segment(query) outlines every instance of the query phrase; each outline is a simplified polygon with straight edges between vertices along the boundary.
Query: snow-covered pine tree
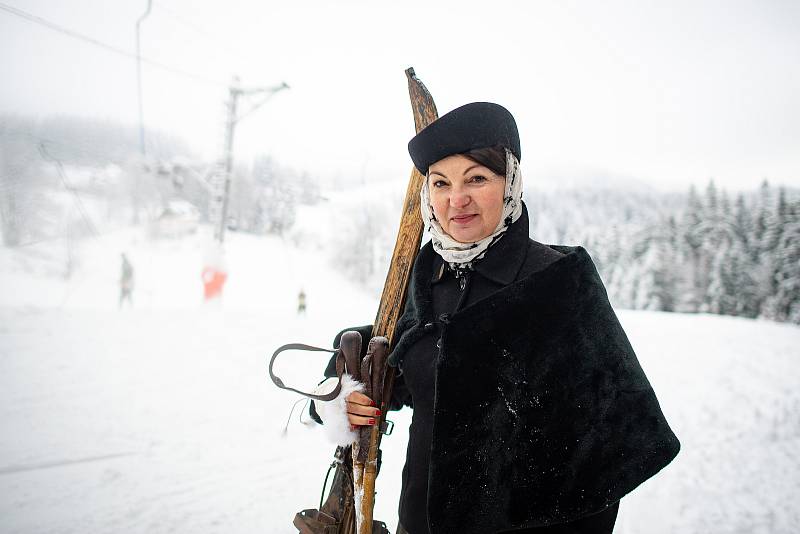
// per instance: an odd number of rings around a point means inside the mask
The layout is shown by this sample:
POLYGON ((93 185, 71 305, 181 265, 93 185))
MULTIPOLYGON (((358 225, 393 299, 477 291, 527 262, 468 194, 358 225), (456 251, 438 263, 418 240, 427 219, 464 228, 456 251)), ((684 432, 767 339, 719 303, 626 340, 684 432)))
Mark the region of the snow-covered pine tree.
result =
POLYGON ((636 297, 635 308, 662 311, 674 311, 676 306, 677 283, 680 272, 676 267, 676 252, 674 244, 677 240, 677 227, 673 216, 669 216, 666 223, 660 224, 654 229, 652 238, 648 243, 648 249, 636 263, 638 274, 636 281, 636 297))
POLYGON ((15 246, 44 238, 50 233, 46 223, 47 210, 42 208, 40 201, 48 197, 42 193, 49 184, 42 170, 43 161, 29 138, 15 134, 13 130, 7 128, 7 122, 0 122, 0 232, 4 246, 15 246))
POLYGON ((735 235, 728 254, 728 262, 725 267, 723 274, 724 279, 729 283, 726 293, 732 296, 735 303, 734 309, 727 312, 732 315, 754 318, 758 316, 758 298, 756 281, 753 275, 753 263, 742 240, 735 235))
POLYGON ((728 250, 727 244, 719 247, 711 253, 712 262, 709 274, 709 284, 706 290, 701 307, 701 311, 709 313, 718 314, 724 313, 722 303, 724 299, 724 289, 721 271, 725 263, 728 250))
POLYGON ((748 255, 752 263, 757 257, 757 245, 755 242, 755 230, 754 221, 749 212, 745 202, 744 194, 739 192, 736 199, 733 214, 733 231, 736 238, 741 244, 744 250, 748 255))
POLYGON ((777 198, 769 198, 767 202, 768 209, 765 210, 764 219, 764 230, 762 238, 762 252, 769 254, 774 253, 778 248, 785 224, 788 222, 786 198, 786 192, 784 187, 779 187, 777 198))
POLYGON ((701 243, 700 250, 699 273, 703 282, 699 289, 702 295, 699 311, 714 313, 719 313, 720 301, 722 297, 722 281, 718 280, 720 264, 725 261, 724 254, 726 254, 729 246, 728 232, 723 218, 721 196, 711 178, 708 183, 704 196, 703 219, 698 230, 698 236, 701 243))
POLYGON ((761 184, 753 207, 752 217, 753 217, 754 236, 752 241, 754 254, 753 261, 758 262, 761 260, 761 255, 764 250, 764 246, 763 242, 767 227, 768 213, 771 207, 771 198, 772 196, 768 181, 764 179, 761 184))
POLYGON ((751 215, 746 204, 744 194, 740 192, 736 198, 734 208, 727 218, 730 222, 731 236, 731 244, 726 268, 726 279, 731 280, 731 286, 727 292, 732 293, 735 298, 735 309, 731 314, 754 318, 758 315, 759 304, 758 289, 754 273, 756 263, 752 259, 757 256, 757 242, 755 238, 755 231, 754 220, 751 215))
POLYGON ((758 306, 760 311, 766 297, 770 294, 770 277, 771 265, 764 242, 764 238, 767 227, 768 214, 771 207, 771 201, 772 194, 768 181, 764 178, 753 201, 752 211, 753 225, 753 234, 751 239, 754 267, 754 274, 758 288, 758 306))
POLYGON ((712 181, 707 190, 707 217, 705 223, 707 228, 704 237, 703 252, 710 262, 708 276, 709 283, 704 296, 704 303, 701 309, 710 313, 725 314, 732 314, 736 308, 736 290, 734 282, 734 277, 730 269, 732 244, 734 239, 734 228, 731 220, 730 203, 725 190, 717 191, 712 181))
POLYGON ((780 201, 765 179, 759 191, 757 207, 757 234, 756 239, 759 245, 759 252, 756 270, 757 280, 759 290, 760 316, 772 320, 780 320, 775 298, 778 290, 777 278, 779 267, 778 263, 780 238, 783 230, 778 208, 780 201))
POLYGON ((786 299, 780 303, 785 306, 786 320, 795 324, 800 324, 800 200, 794 202, 794 208, 789 213, 791 221, 786 227, 783 235, 781 263, 782 267, 779 282, 779 296, 786 299))
POLYGON ((776 207, 772 218, 768 219, 767 230, 765 242, 769 245, 774 244, 774 249, 770 249, 770 268, 771 277, 769 286, 773 289, 764 300, 762 307, 762 312, 765 317, 778 321, 788 321, 797 322, 798 310, 800 306, 800 223, 794 214, 795 210, 787 202, 785 188, 780 188, 776 207), (779 236, 774 243, 775 236, 779 236))
POLYGON ((686 312, 696 312, 700 310, 705 292, 707 274, 703 273, 703 221, 705 217, 705 209, 693 183, 690 187, 686 202, 686 208, 680 223, 681 245, 683 260, 686 265, 688 274, 684 284, 680 289, 677 311, 686 312))
POLYGON ((253 166, 253 176, 259 188, 258 199, 258 205, 255 210, 256 226, 261 227, 264 232, 282 235, 294 224, 296 207, 297 187, 291 172, 279 168, 269 156, 261 156, 256 159, 253 166))

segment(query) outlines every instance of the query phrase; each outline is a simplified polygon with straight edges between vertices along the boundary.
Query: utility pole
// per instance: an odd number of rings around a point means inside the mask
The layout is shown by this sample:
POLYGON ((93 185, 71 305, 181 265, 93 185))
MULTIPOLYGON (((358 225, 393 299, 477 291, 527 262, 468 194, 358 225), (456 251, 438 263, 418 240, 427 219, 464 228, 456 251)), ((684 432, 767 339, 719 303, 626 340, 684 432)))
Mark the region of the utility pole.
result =
POLYGON ((246 89, 242 88, 238 77, 234 77, 230 87, 228 101, 226 105, 226 119, 224 149, 223 157, 218 166, 218 171, 212 184, 212 203, 210 213, 212 222, 216 224, 214 236, 219 243, 223 243, 225 232, 233 167, 233 148, 235 129, 237 123, 266 103, 275 93, 290 87, 285 83, 269 88, 254 88, 246 89), (238 115, 239 98, 264 94, 262 99, 253 104, 248 110, 238 115))
POLYGON ((223 246, 233 168, 233 152, 235 128, 239 121, 263 105, 277 92, 290 87, 285 83, 269 88, 256 88, 246 89, 242 88, 238 77, 234 77, 229 90, 229 95, 226 107, 226 119, 223 155, 216 165, 216 171, 212 174, 209 186, 211 197, 209 212, 210 221, 214 226, 214 239, 208 243, 202 276, 205 301, 212 301, 221 298, 224 285, 227 278, 227 271, 223 246), (263 95, 262 99, 256 102, 244 113, 239 113, 239 98, 254 95, 263 95))
POLYGON ((143 20, 150 14, 152 5, 152 0, 148 0, 146 10, 136 22, 136 48, 137 70, 138 100, 139 124, 140 150, 142 157, 146 155, 143 121, 142 86, 141 77, 141 61, 140 38, 140 26, 143 20))
MULTIPOLYGON (((150 14, 152 5, 152 0, 148 0, 146 11, 137 19, 136 26, 136 54, 137 76, 138 111, 139 117, 139 130, 140 152, 143 160, 140 164, 140 168, 139 173, 144 172, 143 168, 146 151, 145 138, 143 120, 143 104, 142 91, 141 68, 140 31, 141 24, 146 17, 150 14)), ((140 176, 137 176, 133 186, 133 224, 139 224, 139 216, 140 176)))
POLYGON ((234 77, 229 90, 229 96, 226 106, 227 110, 225 128, 225 137, 223 150, 222 171, 222 180, 217 180, 218 185, 217 189, 218 201, 218 223, 215 229, 215 237, 218 242, 223 243, 229 202, 230 185, 232 180, 233 160, 233 144, 235 131, 238 100, 242 93, 239 77, 234 77))

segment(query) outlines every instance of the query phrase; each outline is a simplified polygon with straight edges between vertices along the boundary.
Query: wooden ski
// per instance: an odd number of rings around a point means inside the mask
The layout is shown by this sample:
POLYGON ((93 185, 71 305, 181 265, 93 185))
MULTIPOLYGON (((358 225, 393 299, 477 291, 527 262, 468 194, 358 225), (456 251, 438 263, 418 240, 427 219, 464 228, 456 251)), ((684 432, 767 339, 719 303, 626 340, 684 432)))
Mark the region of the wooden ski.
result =
MULTIPOLYGON (((397 239, 373 328, 372 336, 382 336, 388 338, 389 346, 393 346, 393 336, 405 301, 412 268, 420 247, 423 225, 420 213, 420 191, 425 177, 413 166, 405 198, 397 239)), ((353 462, 354 489, 358 534, 372 534, 375 482, 377 474, 377 460, 382 428, 386 418, 394 380, 394 368, 386 366, 380 404, 381 416, 376 425, 362 429, 370 432, 368 449, 365 462, 353 462)), ((416 132, 417 133, 439 117, 433 99, 424 85, 416 76, 413 68, 407 68, 406 73, 416 132)))

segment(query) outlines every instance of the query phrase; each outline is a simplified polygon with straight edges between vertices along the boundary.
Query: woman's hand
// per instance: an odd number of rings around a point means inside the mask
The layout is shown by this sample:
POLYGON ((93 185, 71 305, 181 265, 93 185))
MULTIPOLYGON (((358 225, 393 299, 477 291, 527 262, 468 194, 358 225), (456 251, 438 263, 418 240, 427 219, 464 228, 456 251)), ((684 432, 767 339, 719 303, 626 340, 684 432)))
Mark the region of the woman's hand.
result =
POLYGON ((340 378, 331 377, 322 382, 314 391, 315 394, 324 395, 334 390, 337 384, 341 383, 341 389, 337 397, 329 401, 315 401, 314 403, 317 414, 323 422, 324 431, 330 440, 340 446, 347 446, 359 439, 359 430, 362 426, 375 425, 380 414, 373 401, 367 396, 360 392, 364 390, 364 385, 353 378, 345 372, 340 378))
POLYGON ((356 426, 371 425, 376 424, 378 418, 381 414, 380 410, 375 407, 375 403, 368 397, 362 393, 355 391, 346 396, 347 416, 353 430, 356 426))

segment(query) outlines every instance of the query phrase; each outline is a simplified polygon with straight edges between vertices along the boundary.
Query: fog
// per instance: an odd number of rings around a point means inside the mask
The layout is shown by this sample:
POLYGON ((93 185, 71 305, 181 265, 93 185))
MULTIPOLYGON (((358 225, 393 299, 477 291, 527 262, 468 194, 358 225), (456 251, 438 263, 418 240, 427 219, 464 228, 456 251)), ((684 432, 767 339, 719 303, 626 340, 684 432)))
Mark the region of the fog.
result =
MULTIPOLYGON (((181 136, 207 160, 220 156, 227 84, 237 74, 245 87, 270 87, 285 82, 291 86, 238 125, 236 156, 246 162, 262 152, 325 177, 343 176, 377 180, 406 179, 410 164, 405 146, 413 131, 403 70, 412 65, 431 91, 441 114, 469 101, 492 100, 510 108, 520 126, 525 172, 534 179, 559 174, 625 177, 675 191, 713 179, 724 188, 754 188, 764 179, 787 185, 800 185, 800 117, 798 63, 800 59, 800 6, 791 2, 537 2, 533 3, 419 2, 385 5, 366 2, 219 2, 174 0, 156 1, 141 25, 141 56, 166 68, 144 63, 142 75, 144 126, 181 136)), ((0 14, 0 60, 4 74, 0 92, 0 111, 36 115, 73 114, 138 124, 136 61, 119 51, 135 54, 136 20, 145 12, 146 2, 32 1, 4 3, 0 14), (8 11, 10 5, 42 20, 35 22, 8 11), (53 28, 52 24, 96 41, 91 43, 53 28), (114 53, 97 42, 117 48, 114 53)))

